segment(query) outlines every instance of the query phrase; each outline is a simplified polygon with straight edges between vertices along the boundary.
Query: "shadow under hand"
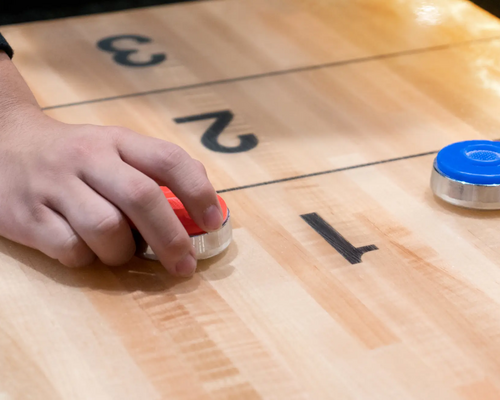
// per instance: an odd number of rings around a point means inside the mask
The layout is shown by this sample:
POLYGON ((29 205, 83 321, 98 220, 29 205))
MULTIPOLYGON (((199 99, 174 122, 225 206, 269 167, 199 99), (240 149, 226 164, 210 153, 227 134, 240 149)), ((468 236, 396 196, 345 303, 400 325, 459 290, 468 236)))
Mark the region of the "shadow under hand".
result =
POLYGON ((208 281, 215 281, 224 279, 230 276, 234 272, 235 268, 231 264, 235 259, 238 254, 238 249, 237 244, 233 241, 225 251, 218 255, 209 259, 199 261, 197 272, 201 274, 204 279, 208 281))
MULTIPOLYGON (((28 268, 27 273, 32 273, 59 284, 76 288, 100 291, 119 296, 135 292, 159 293, 169 291, 175 288, 175 292, 191 292, 199 286, 203 273, 203 279, 210 280, 217 280, 229 276, 234 269, 229 263, 233 260, 237 253, 237 248, 233 242, 226 251, 212 259, 200 261, 197 272, 192 278, 178 278, 169 274, 159 262, 145 260, 135 257, 127 264, 117 267, 109 267, 98 261, 89 266, 81 268, 69 268, 37 251, 2 238, 0 242, 0 252, 28 268)), ((12 261, 10 268, 16 267, 12 261)))

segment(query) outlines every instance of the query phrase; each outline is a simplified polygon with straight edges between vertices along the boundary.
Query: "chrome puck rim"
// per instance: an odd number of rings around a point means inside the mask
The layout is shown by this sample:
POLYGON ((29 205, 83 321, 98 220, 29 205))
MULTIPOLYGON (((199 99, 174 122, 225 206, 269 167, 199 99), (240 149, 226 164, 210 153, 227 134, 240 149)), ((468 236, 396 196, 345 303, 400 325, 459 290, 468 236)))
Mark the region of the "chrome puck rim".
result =
MULTIPOLYGON (((191 236, 192 243, 195 250, 197 260, 207 259, 215 256, 223 252, 230 244, 232 240, 232 229, 229 209, 228 212, 227 217, 220 229, 216 231, 191 236)), ((141 258, 154 261, 158 261, 158 259, 151 247, 147 244, 140 234, 136 233, 136 242, 137 248, 136 255, 141 258)))
POLYGON ((453 179, 446 176, 439 171, 435 164, 431 176, 431 187, 433 192, 437 197, 450 204, 464 208, 480 210, 500 210, 500 184, 489 185, 473 184, 453 179))

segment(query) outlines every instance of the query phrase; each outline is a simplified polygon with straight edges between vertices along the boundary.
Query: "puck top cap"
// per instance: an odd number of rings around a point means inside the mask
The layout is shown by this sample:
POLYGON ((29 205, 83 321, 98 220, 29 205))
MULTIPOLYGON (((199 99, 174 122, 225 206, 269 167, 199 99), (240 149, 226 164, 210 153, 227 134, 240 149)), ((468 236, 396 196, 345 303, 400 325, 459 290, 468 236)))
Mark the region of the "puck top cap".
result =
POLYGON ((496 185, 500 184, 500 143, 486 140, 474 140, 455 143, 443 148, 438 154, 435 161, 435 167, 441 174, 451 179, 469 184, 482 185, 496 185))
MULTIPOLYGON (((192 236, 205 234, 206 232, 200 228, 198 226, 191 218, 188 213, 184 206, 179 199, 175 196, 171 190, 165 187, 161 187, 164 194, 168 200, 170 205, 189 235, 192 236)), ((217 195, 222 210, 223 216, 223 221, 226 221, 228 214, 228 210, 227 206, 225 202, 221 197, 217 195)))

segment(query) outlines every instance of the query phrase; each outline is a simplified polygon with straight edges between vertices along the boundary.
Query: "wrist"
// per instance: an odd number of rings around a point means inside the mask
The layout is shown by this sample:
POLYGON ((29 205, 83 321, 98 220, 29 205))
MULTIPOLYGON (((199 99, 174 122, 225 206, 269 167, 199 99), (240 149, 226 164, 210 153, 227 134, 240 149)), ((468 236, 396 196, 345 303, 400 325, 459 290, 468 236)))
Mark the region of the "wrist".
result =
POLYGON ((31 114, 36 112, 41 113, 40 108, 30 89, 24 81, 14 64, 5 52, 0 51, 0 127, 11 121, 15 124, 25 113, 31 114))

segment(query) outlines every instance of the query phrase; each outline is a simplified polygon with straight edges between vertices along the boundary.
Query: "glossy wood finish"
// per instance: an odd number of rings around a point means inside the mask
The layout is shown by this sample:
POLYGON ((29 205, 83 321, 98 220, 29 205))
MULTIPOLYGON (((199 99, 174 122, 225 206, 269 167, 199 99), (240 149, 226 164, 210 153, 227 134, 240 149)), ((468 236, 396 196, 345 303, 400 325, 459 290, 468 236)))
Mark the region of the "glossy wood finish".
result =
POLYGON ((172 279, 158 264, 137 259, 118 269, 98 264, 81 270, 68 270, 39 253, 4 240, 0 240, 0 398, 73 399, 496 399, 500 397, 500 247, 499 212, 471 212, 451 207, 433 198, 429 185, 434 152, 450 142, 473 138, 500 139, 500 24, 496 19, 465 1, 369 1, 229 0, 197 3, 68 20, 13 26, 1 29, 17 49, 16 62, 49 115, 66 122, 121 125, 180 144, 205 164, 215 185, 223 194, 233 216, 234 242, 223 255, 200 263, 199 272, 190 280, 172 279), (155 38, 147 50, 167 52, 167 62, 148 68, 128 68, 116 64, 94 44, 107 35, 137 33, 155 38), (232 154, 213 152, 199 141, 212 120, 178 124, 176 118, 228 110, 235 116, 218 140, 227 147, 239 144, 238 135, 253 133, 260 141, 253 150, 232 154), (377 246, 352 265, 300 217, 314 212, 355 247, 377 246), (196 86, 152 93, 137 93, 192 84, 196 86))
MULTIPOLYGON (((3 34, 14 43, 17 51, 16 62, 42 105, 51 106, 68 103, 263 73, 437 46, 500 35, 500 24, 488 14, 471 3, 459 0, 406 0, 374 0, 296 1, 280 0, 234 1, 216 0, 93 16, 2 27, 3 34), (166 52, 168 57, 167 62, 153 69, 143 68, 117 68, 110 54, 97 50, 96 43, 103 38, 126 34, 138 34, 151 38, 154 42, 141 45, 141 52, 131 59, 138 61, 146 61, 151 53, 166 52)), ((124 41, 119 45, 123 48, 136 48, 136 43, 124 41)))

